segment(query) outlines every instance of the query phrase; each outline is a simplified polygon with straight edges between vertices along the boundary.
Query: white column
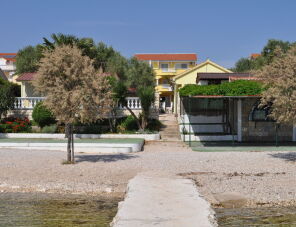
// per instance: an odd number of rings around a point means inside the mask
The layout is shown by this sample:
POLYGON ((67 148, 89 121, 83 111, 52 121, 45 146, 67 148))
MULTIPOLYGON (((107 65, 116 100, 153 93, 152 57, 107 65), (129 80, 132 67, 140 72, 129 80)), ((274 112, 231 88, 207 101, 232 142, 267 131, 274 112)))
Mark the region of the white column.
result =
POLYGON ((237 103, 237 138, 238 142, 241 142, 242 140, 242 101, 240 98, 237 103))

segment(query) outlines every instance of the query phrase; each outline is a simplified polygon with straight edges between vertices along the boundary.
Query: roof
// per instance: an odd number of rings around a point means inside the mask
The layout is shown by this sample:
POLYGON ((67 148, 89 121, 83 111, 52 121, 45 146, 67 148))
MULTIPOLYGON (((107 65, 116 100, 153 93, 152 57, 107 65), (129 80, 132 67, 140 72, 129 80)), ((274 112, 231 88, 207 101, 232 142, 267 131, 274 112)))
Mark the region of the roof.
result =
POLYGON ((18 78, 17 77, 16 81, 30 81, 34 80, 34 77, 36 73, 22 73, 24 74, 20 74, 18 78))
POLYGON ((135 54, 135 57, 139 60, 146 60, 163 61, 197 61, 197 55, 194 53, 179 53, 171 54, 167 53, 169 54, 135 54))
POLYGON ((185 71, 179 74, 174 77, 173 76, 173 80, 175 80, 181 77, 182 77, 187 74, 190 73, 195 70, 204 66, 208 64, 212 65, 219 69, 220 69, 226 73, 231 73, 233 72, 215 63, 208 59, 207 60, 197 65, 192 68, 185 71))
POLYGON ((0 58, 3 58, 9 61, 11 61, 15 62, 16 61, 16 57, 17 53, 0 53, 0 58))
POLYGON ((229 80, 231 77, 234 80, 238 79, 249 78, 253 78, 253 76, 251 74, 247 73, 200 73, 196 74, 198 75, 197 79, 201 80, 222 79, 229 80))
POLYGON ((250 56, 251 59, 254 59, 262 55, 259 53, 252 53, 250 56))
MULTIPOLYGON (((16 81, 33 81, 35 76, 38 73, 34 72, 30 72, 28 73, 24 73, 20 74, 18 78, 17 77, 16 81)), ((108 73, 99 73, 98 75, 106 76, 110 76, 112 74, 108 73)))

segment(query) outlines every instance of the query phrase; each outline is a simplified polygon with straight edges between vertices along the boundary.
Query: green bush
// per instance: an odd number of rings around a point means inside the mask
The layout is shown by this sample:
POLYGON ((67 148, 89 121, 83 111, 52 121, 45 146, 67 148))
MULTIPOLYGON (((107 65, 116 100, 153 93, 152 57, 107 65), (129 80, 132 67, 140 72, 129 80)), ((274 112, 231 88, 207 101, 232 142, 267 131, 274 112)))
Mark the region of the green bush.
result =
POLYGON ((75 126, 74 131, 76 132, 74 133, 85 134, 98 134, 102 132, 102 127, 99 125, 95 124, 91 124, 89 125, 85 125, 75 126))
POLYGON ((130 131, 134 131, 139 129, 135 118, 132 116, 130 115, 127 117, 117 126, 117 130, 120 132, 130 131))
POLYGON ((36 122, 38 126, 42 128, 45 126, 51 125, 55 123, 56 121, 53 115, 47 108, 43 106, 42 102, 39 102, 34 108, 33 110, 32 117, 35 122, 36 122))
POLYGON ((264 90, 263 86, 260 82, 247 80, 239 80, 231 82, 219 84, 217 85, 187 85, 180 89, 179 90, 180 95, 183 96, 208 95, 232 96, 241 96, 256 95, 260 95, 263 91, 264 90))
POLYGON ((57 130, 57 125, 55 124, 51 124, 53 125, 44 126, 41 130, 42 133, 55 133, 57 130))
POLYGON ((150 119, 148 120, 148 124, 146 128, 147 129, 153 131, 159 131, 162 126, 163 126, 161 122, 157 119, 150 119))

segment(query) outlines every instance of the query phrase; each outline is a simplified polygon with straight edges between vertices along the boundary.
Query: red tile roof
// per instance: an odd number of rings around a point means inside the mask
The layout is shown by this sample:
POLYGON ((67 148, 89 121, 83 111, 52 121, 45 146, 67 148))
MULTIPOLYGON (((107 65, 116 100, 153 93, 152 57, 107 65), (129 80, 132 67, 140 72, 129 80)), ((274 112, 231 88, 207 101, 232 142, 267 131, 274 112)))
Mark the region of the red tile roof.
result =
POLYGON ((30 81, 34 80, 34 77, 36 73, 22 73, 24 74, 20 74, 20 76, 15 80, 20 81, 30 81))
POLYGON ((252 53, 250 57, 250 58, 254 59, 262 55, 259 53, 252 53))
POLYGON ((16 57, 17 53, 0 53, 0 58, 3 58, 9 61, 11 61, 15 62, 16 61, 16 57))
POLYGON ((197 61, 197 55, 195 54, 135 54, 135 57, 139 60, 146 60, 163 61, 197 61))

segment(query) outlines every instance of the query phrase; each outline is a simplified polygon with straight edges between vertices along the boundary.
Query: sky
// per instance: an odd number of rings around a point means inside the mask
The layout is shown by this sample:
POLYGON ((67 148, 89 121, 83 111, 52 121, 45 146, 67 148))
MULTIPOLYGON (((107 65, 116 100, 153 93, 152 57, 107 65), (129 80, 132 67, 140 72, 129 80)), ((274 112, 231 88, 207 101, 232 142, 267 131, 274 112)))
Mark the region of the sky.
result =
POLYGON ((0 52, 15 52, 28 45, 35 45, 42 42, 43 37, 49 38, 52 33, 60 33, 75 35, 79 37, 91 37, 97 42, 101 41, 112 46, 126 57, 130 57, 137 53, 198 53, 198 63, 208 58, 225 67, 232 67, 239 58, 248 56, 252 53, 260 52, 269 39, 279 39, 287 41, 296 41, 296 0, 184 0, 180 1, 174 0, 45 0, 15 0, 13 1, 1 1, 1 7, 0 52))

